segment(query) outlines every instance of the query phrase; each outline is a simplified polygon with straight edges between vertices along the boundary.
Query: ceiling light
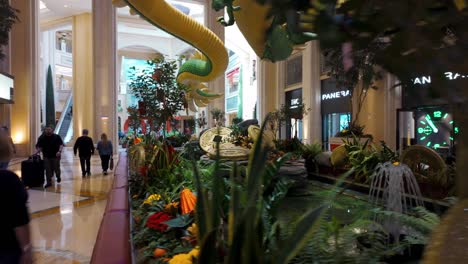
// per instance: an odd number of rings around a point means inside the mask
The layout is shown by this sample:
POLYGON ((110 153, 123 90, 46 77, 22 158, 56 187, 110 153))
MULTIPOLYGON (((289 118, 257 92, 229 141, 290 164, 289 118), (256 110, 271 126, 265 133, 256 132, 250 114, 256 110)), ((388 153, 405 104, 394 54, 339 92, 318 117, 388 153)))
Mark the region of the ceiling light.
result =
POLYGON ((69 8, 71 6, 67 5, 64 5, 64 8, 69 8))
POLYGON ((39 2, 40 10, 47 8, 47 7, 43 1, 41 1, 39 2))

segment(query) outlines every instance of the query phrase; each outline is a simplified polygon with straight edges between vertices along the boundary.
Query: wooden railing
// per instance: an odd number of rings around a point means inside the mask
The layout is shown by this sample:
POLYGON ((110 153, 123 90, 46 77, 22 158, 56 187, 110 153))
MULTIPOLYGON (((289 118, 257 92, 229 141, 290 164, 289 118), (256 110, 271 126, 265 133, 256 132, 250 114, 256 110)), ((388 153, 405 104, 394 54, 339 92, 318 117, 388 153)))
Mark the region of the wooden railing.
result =
POLYGON ((105 211, 97 237, 92 256, 91 263, 100 264, 123 264, 132 263, 130 235, 130 221, 128 185, 128 161, 126 152, 121 152, 119 158, 117 165, 114 172, 114 179, 113 186, 108 195, 107 205, 105 211))

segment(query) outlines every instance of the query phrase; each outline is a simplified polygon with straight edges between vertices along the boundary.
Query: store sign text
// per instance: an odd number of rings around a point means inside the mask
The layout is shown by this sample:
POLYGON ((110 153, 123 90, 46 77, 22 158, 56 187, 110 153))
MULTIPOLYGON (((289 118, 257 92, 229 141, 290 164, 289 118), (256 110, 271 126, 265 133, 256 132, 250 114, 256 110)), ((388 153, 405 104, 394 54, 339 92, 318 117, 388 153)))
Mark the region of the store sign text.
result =
POLYGON ((322 101, 331 99, 335 99, 343 97, 350 96, 350 91, 348 90, 344 90, 346 91, 340 91, 331 93, 323 94, 322 95, 322 101))
MULTIPOLYGON (((452 72, 445 72, 444 74, 446 78, 446 79, 451 80, 461 79, 464 78, 468 78, 468 74, 466 75, 458 73, 452 72)), ((430 84, 431 82, 431 76, 422 76, 417 78, 416 77, 413 81, 413 84, 430 84)))

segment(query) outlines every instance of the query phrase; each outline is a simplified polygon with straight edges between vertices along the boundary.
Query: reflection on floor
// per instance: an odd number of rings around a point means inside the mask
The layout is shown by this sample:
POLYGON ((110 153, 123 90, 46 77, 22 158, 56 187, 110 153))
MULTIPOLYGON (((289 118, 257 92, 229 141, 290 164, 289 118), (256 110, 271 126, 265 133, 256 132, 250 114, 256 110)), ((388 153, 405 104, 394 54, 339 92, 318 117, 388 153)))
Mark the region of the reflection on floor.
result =
MULTIPOLYGON (((99 227, 106 204, 106 196, 112 185, 113 174, 103 175, 101 168, 99 156, 93 156, 91 163, 91 177, 82 178, 81 171, 78 158, 73 156, 73 150, 66 147, 61 162, 62 182, 46 189, 38 188, 29 189, 29 207, 32 218, 31 227, 35 263, 39 264, 46 263, 89 263, 99 227)), ((13 160, 9 168, 21 176, 20 167, 20 159, 13 160)))

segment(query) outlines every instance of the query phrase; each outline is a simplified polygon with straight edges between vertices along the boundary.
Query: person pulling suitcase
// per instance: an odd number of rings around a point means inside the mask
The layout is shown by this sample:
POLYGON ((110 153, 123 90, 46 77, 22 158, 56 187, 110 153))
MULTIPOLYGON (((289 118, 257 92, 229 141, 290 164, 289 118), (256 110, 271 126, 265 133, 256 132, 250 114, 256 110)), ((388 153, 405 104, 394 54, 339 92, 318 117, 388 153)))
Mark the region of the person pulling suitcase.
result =
POLYGON ((52 126, 47 126, 44 130, 44 132, 38 139, 36 146, 36 155, 42 152, 44 161, 44 165, 46 173, 46 183, 43 188, 51 187, 52 183, 52 179, 54 172, 57 179, 57 183, 61 182, 60 160, 64 144, 61 137, 53 132, 52 126))

